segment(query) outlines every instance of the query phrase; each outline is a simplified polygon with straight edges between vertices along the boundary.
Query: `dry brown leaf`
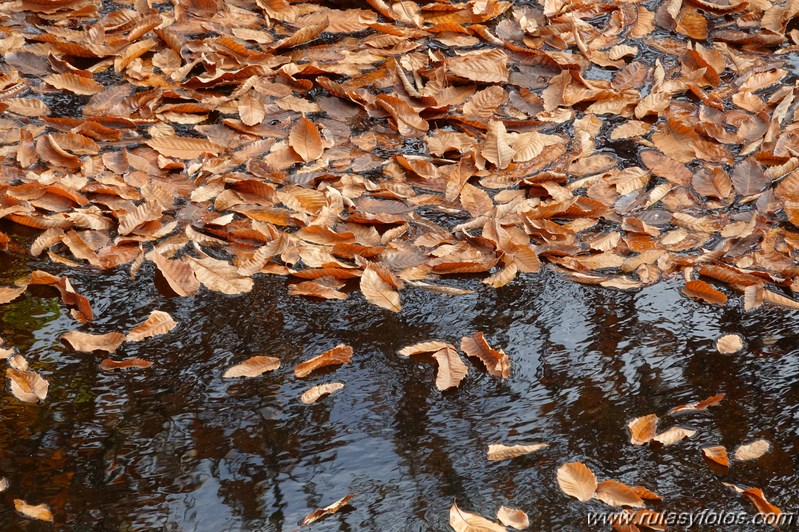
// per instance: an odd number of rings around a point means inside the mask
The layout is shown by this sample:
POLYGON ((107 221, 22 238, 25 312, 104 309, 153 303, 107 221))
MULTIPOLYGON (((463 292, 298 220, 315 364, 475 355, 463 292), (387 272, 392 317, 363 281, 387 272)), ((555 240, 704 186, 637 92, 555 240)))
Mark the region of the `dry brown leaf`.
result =
POLYGON ((309 525, 329 515, 335 514, 344 507, 348 505, 351 500, 355 497, 355 494, 350 493, 330 505, 320 509, 318 509, 309 514, 300 522, 300 526, 304 526, 309 525))
POLYGON ((266 372, 275 370, 279 368, 281 363, 279 358, 261 355, 252 357, 241 363, 230 367, 225 372, 222 377, 225 378, 250 377, 256 377, 266 372))
POLYGON ((511 527, 518 530, 523 530, 529 528, 529 519, 526 513, 519 509, 510 508, 502 505, 497 512, 497 518, 503 525, 511 527))
POLYGON ((251 291, 253 287, 253 281, 251 278, 242 276, 238 273, 238 269, 225 261, 220 260, 209 257, 197 258, 186 256, 187 261, 192 268, 197 279, 210 290, 216 291, 231 295, 241 294, 251 291))
POLYGON ((665 446, 670 446, 684 439, 692 437, 698 431, 691 429, 674 425, 665 431, 654 436, 651 440, 657 442, 665 446))
POLYGON ((411 356, 419 354, 433 353, 451 346, 452 345, 442 341, 432 341, 420 342, 403 348, 397 353, 403 356, 411 356))
POLYGON ((508 142, 506 127, 502 121, 497 120, 493 120, 488 124, 488 129, 481 151, 481 155, 487 160, 492 163, 499 169, 504 170, 510 165, 516 153, 508 142))
POLYGON ((66 333, 62 337, 74 350, 84 352, 90 353, 94 351, 105 351, 111 353, 115 351, 125 340, 125 335, 118 332, 96 335, 73 330, 66 333))
POLYGON ((31 370, 22 370, 11 367, 6 369, 6 374, 10 381, 12 394, 18 399, 25 402, 34 403, 45 400, 49 387, 49 383, 36 372, 31 370))
POLYGON ((691 280, 693 281, 688 281, 683 289, 683 293, 688 296, 706 301, 707 303, 719 305, 725 305, 727 301, 727 296, 723 293, 716 289, 706 282, 698 280, 691 280))
POLYGON ((393 312, 401 312, 401 306, 399 294, 394 287, 383 279, 378 272, 372 265, 368 265, 364 271, 360 281, 360 289, 366 299, 372 303, 393 312))
POLYGON ((51 522, 53 521, 53 515, 51 509, 47 504, 31 505, 20 499, 14 499, 15 510, 27 517, 34 519, 51 522))
POLYGON ((715 446, 703 447, 702 450, 703 455, 708 459, 724 467, 729 467, 730 461, 725 447, 720 445, 715 446))
POLYGON ((21 295, 26 290, 27 286, 22 286, 18 287, 0 287, 0 304, 8 303, 12 301, 21 295))
POLYGON ((717 340, 716 345, 718 352, 724 354, 733 354, 742 350, 744 346, 743 339, 739 334, 729 334, 721 337, 717 340))
POLYGON ((177 324, 168 313, 158 310, 154 310, 144 322, 130 330, 127 335, 126 342, 133 342, 140 341, 147 338, 167 333, 173 329, 177 324))
POLYGON ((289 135, 289 145, 306 163, 314 161, 320 157, 324 150, 321 134, 317 126, 303 115, 295 124, 292 128, 289 135))
POLYGON ((458 387, 468 373, 468 369, 458 353, 452 346, 447 346, 434 353, 433 357, 436 361, 438 365, 438 369, 436 379, 436 386, 439 391, 443 391, 452 388, 458 387))
POLYGON ((137 357, 134 357, 116 361, 109 359, 105 359, 100 363, 99 368, 104 371, 110 371, 118 369, 128 369, 133 368, 137 369, 142 368, 148 368, 152 366, 153 362, 137 357))
POLYGON ((456 76, 477 82, 492 83, 502 83, 507 82, 509 72, 507 66, 507 56, 502 50, 496 49, 490 50, 448 59, 446 64, 449 71, 456 76))
POLYGON ((506 532, 507 528, 477 514, 461 510, 454 502, 450 510, 450 526, 457 532, 506 532))
POLYGON ((493 461, 508 460, 516 457, 534 452, 541 449, 548 447, 548 444, 540 444, 518 445, 507 446, 502 444, 489 444, 487 452, 487 459, 493 461))
POLYGON ((181 296, 185 297, 193 295, 199 290, 200 283, 197 279, 191 266, 183 260, 171 260, 164 257, 156 250, 147 254, 147 258, 153 261, 161 274, 167 282, 172 291, 181 296))
POLYGON ((769 451, 770 448, 770 444, 767 440, 761 439, 750 443, 739 446, 734 453, 734 459, 738 461, 745 461, 754 460, 759 458, 769 451))
POLYGON ((289 295, 305 296, 326 299, 346 300, 348 298, 347 294, 332 287, 316 281, 307 281, 289 285, 288 290, 289 295))
POLYGON ((98 83, 91 77, 86 77, 71 73, 66 73, 62 74, 55 74, 41 78, 47 83, 58 89, 65 90, 80 95, 93 95, 103 91, 103 86, 98 83))
POLYGON ((670 410, 667 414, 672 414, 680 412, 701 411, 713 406, 717 406, 724 398, 727 394, 721 393, 709 397, 703 400, 696 402, 678 406, 670 410))
POLYGON ((470 337, 463 337, 461 340, 461 350, 471 357, 477 357, 483 362, 489 374, 503 379, 509 377, 510 367, 510 362, 508 356, 501 350, 496 350, 490 347, 487 343, 482 332, 478 332, 470 337))
POLYGON ((339 382, 330 383, 314 386, 303 393, 300 400, 305 404, 310 404, 314 403, 322 397, 326 395, 331 394, 344 388, 344 384, 339 382))
POLYGON ((642 499, 634 489, 616 480, 606 480, 598 483, 593 497, 611 506, 619 506, 644 507, 645 505, 642 499))
POLYGON ((557 472, 557 479, 560 489, 566 494, 576 498, 581 501, 585 502, 591 499, 596 491, 598 484, 595 476, 587 466, 580 462, 571 462, 562 465, 557 472))
POLYGON ((217 155, 221 152, 221 147, 209 140, 190 137, 168 136, 164 136, 148 140, 146 144, 165 157, 173 157, 179 159, 196 159, 204 154, 217 155))
POLYGON ((651 414, 636 418, 629 422, 627 426, 631 437, 631 443, 634 445, 642 445, 650 442, 655 437, 659 418, 654 414, 651 414))
POLYGON ((294 369, 295 376, 299 378, 304 378, 312 372, 320 368, 332 365, 339 365, 349 363, 353 352, 352 346, 340 344, 335 347, 319 355, 297 365, 294 369))

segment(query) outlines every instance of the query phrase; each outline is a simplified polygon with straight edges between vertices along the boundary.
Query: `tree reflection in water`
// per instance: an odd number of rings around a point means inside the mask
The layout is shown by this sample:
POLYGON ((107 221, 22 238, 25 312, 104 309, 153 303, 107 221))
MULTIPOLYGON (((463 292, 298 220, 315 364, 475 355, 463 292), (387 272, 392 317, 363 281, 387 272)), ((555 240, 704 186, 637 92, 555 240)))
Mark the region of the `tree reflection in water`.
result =
MULTIPOLYGON (((559 493, 554 472, 565 461, 582 460, 602 478, 644 485, 664 496, 666 509, 678 511, 706 508, 755 512, 702 463, 699 446, 713 443, 729 447, 763 436, 775 449, 755 464, 736 464, 725 480, 763 488, 770 500, 787 511, 799 503, 795 482, 798 450, 799 384, 795 326, 797 314, 769 307, 747 315, 735 304, 720 310, 686 299, 668 282, 634 294, 574 285, 551 273, 524 277, 499 290, 483 288, 477 280, 463 279, 457 283, 477 289, 477 294, 454 298, 418 290, 403 291, 403 312, 395 316, 364 303, 358 294, 341 304, 286 297, 284 279, 260 278, 251 294, 233 298, 205 293, 190 299, 166 298, 155 289, 147 267, 132 284, 125 272, 63 271, 92 303, 98 318, 80 329, 92 332, 126 331, 157 308, 169 312, 180 325, 172 333, 121 347, 115 357, 141 356, 156 363, 148 370, 105 373, 96 369, 102 357, 69 351, 59 340, 64 332, 79 327, 55 297, 35 292, 1 308, 3 334, 52 384, 44 405, 21 404, 7 393, 0 400, 4 422, 0 431, 0 470, 13 484, 0 507, 1 529, 39 529, 13 512, 12 497, 52 505, 58 525, 74 530, 291 530, 309 512, 354 491, 353 507, 316 524, 314 530, 446 530, 449 506, 455 498, 461 508, 491 516, 502 503, 527 510, 534 529, 581 528, 586 513, 601 503, 582 505, 559 493), (461 337, 479 330, 511 356, 511 378, 501 382, 473 363, 461 388, 442 394, 435 389, 435 364, 396 356, 397 349, 420 340, 442 339, 458 345, 461 337), (721 407, 661 424, 688 423, 702 430, 691 440, 665 449, 629 445, 625 425, 630 418, 651 413, 663 416, 671 407, 721 392, 728 394, 721 407), (339 343, 351 344, 355 352, 351 364, 295 380, 292 366, 339 343), (239 381, 221 380, 225 368, 259 353, 280 357, 283 367, 260 378, 239 381), (549 443, 552 447, 511 461, 487 462, 486 445, 498 443, 549 443), (335 380, 346 383, 344 390, 313 405, 300 404, 299 395, 309 386, 335 380), (750 348, 736 355, 719 355, 712 346, 716 336, 737 331, 746 337, 750 348)), ((6 257, 4 285, 37 265, 6 257)))

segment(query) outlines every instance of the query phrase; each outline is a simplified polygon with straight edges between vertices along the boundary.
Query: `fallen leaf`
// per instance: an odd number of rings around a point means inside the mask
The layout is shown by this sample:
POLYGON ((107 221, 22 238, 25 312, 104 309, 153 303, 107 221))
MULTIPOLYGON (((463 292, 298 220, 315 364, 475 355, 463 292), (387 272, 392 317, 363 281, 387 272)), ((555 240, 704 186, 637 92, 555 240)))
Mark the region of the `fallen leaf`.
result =
POLYGON ((720 445, 715 446, 703 447, 702 450, 703 455, 708 459, 724 467, 729 467, 730 461, 725 447, 720 445))
POLYGON ((548 447, 548 444, 540 444, 518 445, 508 446, 501 444, 489 444, 487 452, 487 459, 493 461, 508 460, 523 455, 531 453, 544 448, 548 447))
POLYGON ((489 374, 505 379, 509 377, 510 367, 510 362, 508 356, 501 350, 495 350, 488 345, 482 332, 478 332, 470 337, 463 337, 461 340, 461 350, 471 357, 478 357, 484 364, 489 374))
POLYGON ((780 509, 766 500, 765 496, 762 490, 758 488, 742 488, 734 484, 722 482, 722 484, 733 489, 737 492, 747 497, 756 507, 759 513, 766 518, 765 522, 777 526, 779 523, 779 516, 783 514, 780 509), (774 521, 769 521, 770 518, 774 521))
POLYGON ((192 268, 197 279, 210 290, 221 292, 230 295, 235 295, 245 293, 251 291, 253 287, 253 280, 248 277, 241 276, 236 268, 227 262, 210 257, 206 257, 199 259, 187 256, 186 258, 192 268))
POLYGON ((345 384, 338 382, 331 383, 314 386, 303 393, 300 400, 305 404, 311 404, 315 402, 325 395, 331 394, 343 388, 345 384))
POLYGON ((754 460, 759 458, 769 451, 770 447, 770 443, 767 440, 761 439, 738 447, 734 453, 734 459, 738 461, 745 461, 754 460))
POLYGON ((109 359, 105 359, 100 363, 99 368, 104 371, 110 371, 118 369, 141 368, 148 368, 152 366, 153 362, 137 357, 134 357, 116 361, 109 359))
POLYGON ((502 505, 497 512, 497 518, 503 525, 511 527, 518 530, 523 530, 529 528, 529 519, 526 513, 519 509, 510 508, 502 505))
POLYGON ((172 330, 177 324, 168 313, 158 310, 154 310, 144 322, 130 330, 127 335, 125 341, 130 342, 140 341, 144 339, 159 335, 164 334, 172 330))
POLYGON ((491 532, 495 531, 500 532, 506 532, 507 529, 503 526, 477 514, 461 510, 454 502, 450 510, 450 526, 457 532, 491 532))
POLYGON ((598 483, 593 497, 611 506, 620 506, 641 507, 645 506, 644 502, 634 489, 616 480, 606 480, 598 483))
POLYGON ((451 346, 447 346, 434 353, 433 357, 436 361, 438 365, 438 369, 436 379, 436 386, 439 391, 444 391, 458 386, 468 373, 468 369, 455 349, 451 346))
POLYGON ((213 155, 217 155, 221 152, 221 147, 208 140, 190 137, 168 136, 163 136, 146 141, 146 144, 165 157, 174 157, 180 159, 195 159, 205 154, 213 155))
POLYGON ((254 356, 239 364, 232 366, 226 370, 222 377, 225 378, 250 377, 256 377, 266 372, 275 370, 279 368, 281 363, 279 358, 267 356, 254 356))
POLYGON ((680 412, 701 411, 705 410, 710 407, 719 405, 726 395, 727 394, 721 393, 709 397, 703 400, 696 402, 678 406, 670 410, 667 414, 672 414, 680 412))
POLYGON ((69 331, 62 336, 62 339, 66 341, 73 350, 90 353, 96 351, 114 352, 125 340, 125 335, 118 332, 96 335, 78 331, 69 331))
POLYGON ((297 365, 294 369, 295 376, 299 378, 304 378, 312 372, 320 368, 332 365, 339 365, 349 363, 353 352, 352 346, 340 344, 335 347, 319 355, 297 365))
POLYGON ((303 115, 295 124, 292 128, 289 135, 289 145, 306 163, 314 161, 322 155, 324 148, 320 132, 317 126, 303 115))
POLYGON ((688 281, 683 289, 683 293, 688 296, 694 298, 701 299, 711 304, 722 305, 726 304, 727 300, 727 296, 704 281, 696 280, 688 281))
POLYGON ((557 472, 557 479, 561 490, 566 494, 576 498, 581 501, 585 502, 591 499, 596 491, 598 484, 595 476, 587 466, 580 462, 572 462, 562 465, 557 472))
POLYGON ((642 445, 650 442, 655 437, 659 418, 654 414, 651 414, 636 418, 629 422, 627 426, 631 437, 631 443, 634 445, 642 445))
POLYGON ((374 267, 368 265, 361 276, 360 285, 361 291, 366 299, 372 303, 393 312, 401 312, 401 307, 399 293, 395 290, 393 286, 387 282, 382 278, 374 267))
POLYGON ((26 517, 39 520, 53 522, 53 515, 49 506, 45 504, 31 505, 20 499, 14 499, 15 509, 26 517))
POLYGON ((742 350, 744 345, 742 337, 737 334, 729 334, 721 337, 717 340, 716 345, 718 352, 724 354, 733 354, 742 350))
POLYGON ((10 381, 12 394, 19 400, 30 403, 37 403, 46 399, 49 387, 49 383, 35 371, 29 370, 22 370, 11 367, 6 369, 6 374, 10 381))
POLYGON ((657 442, 665 446, 670 446, 684 439, 689 438, 696 434, 696 430, 678 426, 674 426, 661 433, 654 436, 651 440, 657 442))
POLYGON ((301 526, 309 525, 325 517, 336 513, 349 504, 351 500, 355 497, 356 494, 350 493, 330 505, 312 512, 305 517, 299 524, 301 526))

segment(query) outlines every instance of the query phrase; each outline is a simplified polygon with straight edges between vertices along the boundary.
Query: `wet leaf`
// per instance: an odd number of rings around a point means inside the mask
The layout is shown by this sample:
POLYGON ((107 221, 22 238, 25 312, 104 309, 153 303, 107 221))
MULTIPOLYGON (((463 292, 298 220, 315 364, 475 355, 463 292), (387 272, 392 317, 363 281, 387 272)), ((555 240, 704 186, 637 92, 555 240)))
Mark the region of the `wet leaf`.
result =
POLYGON ((25 292, 27 286, 21 286, 19 287, 0 287, 0 304, 3 304, 11 302, 25 292))
POLYGON ((196 277, 201 283, 209 289, 231 295, 241 294, 251 291, 253 286, 253 280, 248 277, 241 276, 236 268, 228 263, 211 257, 197 258, 187 256, 186 259, 193 270, 196 277))
POLYGON ((353 352, 352 346, 340 344, 335 347, 294 367, 294 373, 296 377, 301 378, 305 377, 315 370, 332 365, 339 365, 349 363, 353 352))
POLYGON ((743 339, 739 334, 729 334, 721 337, 717 340, 716 345, 718 352, 724 354, 733 354, 742 350, 744 346, 743 339))
POLYGON ((703 455, 708 459, 724 467, 729 467, 730 461, 725 447, 720 445, 715 446, 703 447, 702 450, 703 455))
POLYGON ((6 369, 6 374, 10 381, 11 389, 12 394, 19 400, 30 403, 37 403, 45 400, 49 387, 49 383, 36 372, 31 370, 22 370, 11 367, 6 369))
POLYGON ((739 446, 734 453, 734 459, 738 461, 744 461, 755 460, 759 458, 769 451, 770 447, 770 443, 767 440, 761 439, 750 443, 739 446))
POLYGON ((557 478, 560 489, 566 494, 576 498, 581 501, 585 502, 591 499, 596 491, 598 484, 595 476, 587 466, 580 462, 571 462, 562 465, 557 472, 557 478))
POLYGON ((492 531, 505 532, 507 528, 477 514, 461 510, 454 502, 450 510, 450 526, 457 532, 488 532, 492 531))
POLYGON ((53 515, 51 509, 47 504, 31 505, 20 499, 14 499, 15 510, 27 517, 34 519, 51 522, 53 521, 53 515))
POLYGON ((687 296, 703 300, 709 303, 719 305, 725 305, 727 301, 727 296, 704 281, 695 280, 691 281, 688 281, 683 289, 683 293, 687 296))
POLYGON ((651 440, 657 442, 665 446, 670 446, 684 439, 689 438, 696 434, 696 430, 678 426, 673 426, 665 431, 654 436, 651 440))
POLYGON ((118 332, 96 335, 78 331, 69 331, 62 336, 62 339, 66 341, 73 350, 90 353, 96 351, 105 351, 111 353, 115 351, 125 340, 125 335, 118 332))
POLYGON ((548 444, 540 444, 518 445, 508 446, 501 444, 489 444, 487 454, 487 459, 491 461, 497 461, 510 459, 537 451, 544 448, 548 447, 548 444))
POLYGON ((659 418, 654 414, 650 414, 642 417, 636 418, 629 422, 627 426, 631 437, 631 443, 634 445, 642 445, 650 442, 655 437, 659 418))
POLYGON ((224 378, 251 377, 257 377, 268 371, 273 371, 279 368, 281 363, 279 358, 261 355, 252 357, 239 364, 232 366, 226 370, 222 377, 224 378))
POLYGON ((365 298, 372 303, 393 312, 401 312, 401 307, 399 293, 395 290, 393 286, 384 280, 373 266, 369 265, 364 271, 360 281, 360 288, 365 298))
POLYGON ((331 394, 344 388, 344 384, 339 382, 330 383, 314 386, 303 393, 300 400, 305 404, 310 404, 314 403, 325 395, 331 394))
POLYGON ((133 357, 117 361, 109 359, 105 359, 100 363, 99 368, 104 371, 112 371, 118 369, 131 369, 148 368, 152 366, 153 362, 137 357, 133 357))
POLYGON ((471 357, 479 358, 485 366, 489 374, 503 379, 509 377, 510 367, 510 362, 508 356, 501 350, 495 350, 488 345, 482 332, 478 332, 470 337, 463 337, 461 340, 461 350, 471 357))
POLYGON ((144 322, 137 326, 131 329, 128 333, 125 341, 130 342, 140 341, 151 337, 167 333, 173 329, 177 324, 168 313, 158 310, 154 310, 144 322))
POLYGON ((642 499, 634 489, 622 483, 615 480, 605 480, 597 484, 596 490, 593 497, 611 506, 619 506, 644 507, 645 505, 642 499))
POLYGON ((458 387, 468 373, 468 369, 455 349, 451 346, 447 346, 434 353, 433 357, 438 364, 438 369, 436 379, 436 386, 439 391, 443 391, 451 388, 458 387))
POLYGON ((323 508, 314 511, 306 516, 299 524, 301 526, 309 525, 325 517, 336 513, 349 504, 351 500, 355 497, 355 494, 350 493, 333 503, 323 508))
MULTIPOLYGON (((764 516, 767 519, 775 519, 782 514, 781 510, 766 499, 762 490, 758 488, 742 488, 734 484, 723 482, 721 483, 731 488, 748 498, 755 506, 760 514, 764 516)), ((780 522, 776 520, 772 524, 776 525, 780 522)), ((766 523, 771 522, 767 520, 766 523)))
POLYGON ((507 527, 511 527, 518 530, 523 530, 529 528, 529 519, 526 513, 519 509, 510 508, 502 505, 497 512, 497 518, 501 523, 507 527))
POLYGON ((721 393, 709 397, 703 400, 696 402, 678 406, 672 409, 667 413, 671 414, 683 412, 701 411, 713 406, 717 406, 724 398, 727 394, 721 393))

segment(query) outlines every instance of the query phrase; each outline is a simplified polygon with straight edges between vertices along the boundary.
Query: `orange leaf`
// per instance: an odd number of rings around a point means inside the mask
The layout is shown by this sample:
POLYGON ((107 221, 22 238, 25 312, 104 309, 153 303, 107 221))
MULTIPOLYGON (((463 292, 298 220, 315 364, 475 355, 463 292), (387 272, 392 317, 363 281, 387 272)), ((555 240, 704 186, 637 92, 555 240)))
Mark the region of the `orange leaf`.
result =
POLYGON ((315 124, 303 116, 293 126, 289 135, 289 146, 306 162, 310 162, 319 158, 323 154, 324 149, 320 132, 315 124))
POLYGON ((297 365, 294 369, 295 376, 299 378, 304 378, 312 372, 320 368, 332 365, 341 365, 349 362, 353 353, 352 347, 344 344, 340 344, 335 347, 319 355, 297 365))
POLYGON ((141 368, 148 368, 152 366, 153 362, 137 357, 133 357, 118 361, 116 361, 109 359, 105 359, 100 363, 99 368, 104 371, 110 371, 118 369, 141 368))
POLYGON ((693 281, 688 281, 683 289, 683 293, 690 297, 701 299, 711 304, 725 305, 727 301, 727 296, 723 293, 716 289, 706 282, 699 280, 691 280, 693 281))
POLYGON ((482 332, 478 332, 470 337, 463 337, 461 340, 461 350, 471 357, 477 357, 483 362, 489 374, 505 379, 509 377, 510 363, 508 356, 501 350, 496 350, 490 347, 487 343, 482 332))
POLYGON ((250 377, 256 377, 268 371, 274 371, 280 367, 280 359, 268 356, 254 356, 241 363, 228 368, 223 375, 223 378, 250 377))
POLYGON ((590 500, 594 495, 598 486, 596 478, 589 468, 580 462, 572 462, 562 465, 557 472, 557 479, 560 489, 566 494, 576 498, 583 502, 590 500))

